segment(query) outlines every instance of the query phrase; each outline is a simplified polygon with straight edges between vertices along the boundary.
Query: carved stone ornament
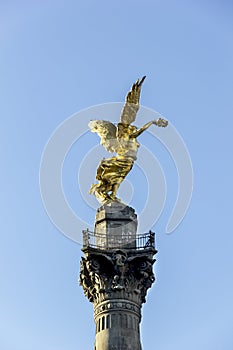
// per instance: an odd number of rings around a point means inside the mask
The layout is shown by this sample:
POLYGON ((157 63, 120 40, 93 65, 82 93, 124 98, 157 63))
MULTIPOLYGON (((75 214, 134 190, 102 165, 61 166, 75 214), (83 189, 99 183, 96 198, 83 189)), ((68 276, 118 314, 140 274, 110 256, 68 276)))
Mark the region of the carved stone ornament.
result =
POLYGON ((121 250, 115 250, 108 254, 102 253, 90 253, 85 259, 82 256, 79 281, 83 288, 85 294, 91 303, 99 300, 101 293, 104 299, 108 296, 114 297, 115 293, 122 291, 130 296, 137 295, 137 300, 144 304, 147 291, 155 280, 152 268, 155 261, 152 257, 142 252, 133 256, 128 255, 127 251, 121 250))

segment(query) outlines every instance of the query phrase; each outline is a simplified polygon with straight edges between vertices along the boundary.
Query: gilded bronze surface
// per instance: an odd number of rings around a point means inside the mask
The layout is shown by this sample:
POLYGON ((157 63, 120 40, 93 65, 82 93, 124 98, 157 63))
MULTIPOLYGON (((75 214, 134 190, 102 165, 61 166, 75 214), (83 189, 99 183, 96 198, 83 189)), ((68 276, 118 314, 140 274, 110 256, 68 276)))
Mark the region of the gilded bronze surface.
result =
POLYGON ((93 193, 102 205, 103 204, 109 201, 121 200, 116 196, 118 188, 133 166, 134 162, 137 158, 137 152, 140 145, 136 138, 152 125, 155 125, 159 127, 165 127, 169 124, 167 121, 161 118, 151 121, 147 123, 139 129, 130 123, 135 121, 139 106, 140 93, 142 84, 145 79, 145 75, 141 80, 137 80, 133 85, 126 97, 126 101, 121 114, 120 121, 117 125, 117 127, 109 121, 97 120, 90 120, 89 127, 92 132, 97 132, 101 139, 101 143, 107 151, 116 153, 116 156, 106 159, 102 159, 97 169, 97 173, 96 177, 98 183, 92 185, 89 193, 93 193))

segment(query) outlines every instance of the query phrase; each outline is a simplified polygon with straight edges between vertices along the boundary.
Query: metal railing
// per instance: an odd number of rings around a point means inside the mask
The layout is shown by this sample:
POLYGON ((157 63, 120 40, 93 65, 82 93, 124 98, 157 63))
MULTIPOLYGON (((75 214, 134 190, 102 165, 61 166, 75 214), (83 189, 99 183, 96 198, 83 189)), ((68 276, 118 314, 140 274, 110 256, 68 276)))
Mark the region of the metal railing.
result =
POLYGON ((101 233, 96 233, 91 231, 87 230, 83 230, 83 249, 87 248, 91 248, 103 250, 118 249, 133 249, 139 250, 148 249, 152 248, 155 249, 155 233, 151 231, 147 233, 141 234, 133 234, 130 232, 119 235, 108 235, 101 233))

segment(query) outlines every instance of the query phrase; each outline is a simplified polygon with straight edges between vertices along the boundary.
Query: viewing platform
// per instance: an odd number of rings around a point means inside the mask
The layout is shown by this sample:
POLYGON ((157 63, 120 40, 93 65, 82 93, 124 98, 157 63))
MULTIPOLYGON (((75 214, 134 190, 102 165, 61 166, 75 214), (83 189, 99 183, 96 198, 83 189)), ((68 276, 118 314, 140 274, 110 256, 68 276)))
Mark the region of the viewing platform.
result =
POLYGON ((89 248, 101 250, 123 249, 126 250, 135 250, 139 251, 146 250, 155 250, 155 233, 151 231, 147 233, 139 234, 133 234, 130 232, 122 234, 106 235, 107 234, 93 232, 87 229, 88 230, 83 230, 83 251, 89 248))

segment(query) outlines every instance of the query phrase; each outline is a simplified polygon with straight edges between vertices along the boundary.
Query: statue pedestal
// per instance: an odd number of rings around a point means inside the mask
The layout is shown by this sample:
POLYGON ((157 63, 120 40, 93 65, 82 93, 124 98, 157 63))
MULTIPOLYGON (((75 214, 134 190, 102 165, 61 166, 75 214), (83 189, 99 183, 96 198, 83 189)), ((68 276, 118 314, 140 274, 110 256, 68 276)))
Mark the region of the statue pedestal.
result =
POLYGON ((141 306, 146 300, 147 291, 151 286, 155 279, 153 272, 153 265, 155 261, 153 257, 156 252, 154 245, 154 235, 151 231, 147 234, 139 235, 136 233, 137 227, 137 217, 133 209, 121 203, 116 202, 112 202, 99 208, 96 215, 95 228, 95 232, 84 231, 84 240, 83 251, 85 255, 81 260, 80 282, 87 297, 94 305, 94 318, 96 325, 96 329, 95 350, 141 350, 140 335, 139 327, 141 319, 141 306))
POLYGON ((116 202, 109 202, 111 203, 102 206, 97 210, 94 233, 95 233, 97 245, 98 245, 104 249, 121 248, 136 248, 137 217, 133 208, 127 206, 122 203, 116 202))

